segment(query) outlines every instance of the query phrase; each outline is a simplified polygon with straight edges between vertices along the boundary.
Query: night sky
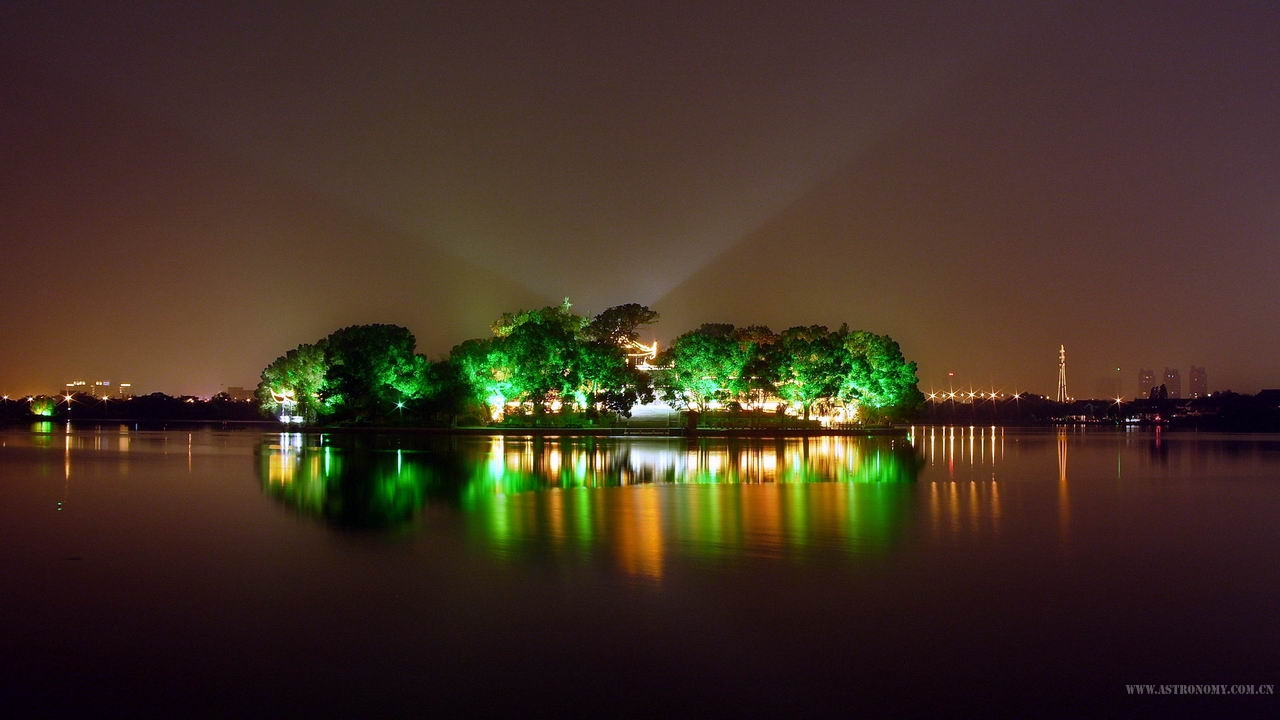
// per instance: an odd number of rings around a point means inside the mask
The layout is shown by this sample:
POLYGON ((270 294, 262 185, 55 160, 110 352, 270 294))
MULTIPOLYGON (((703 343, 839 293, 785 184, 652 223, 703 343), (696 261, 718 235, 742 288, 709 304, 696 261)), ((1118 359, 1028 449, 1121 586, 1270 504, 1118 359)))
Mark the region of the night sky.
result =
POLYGON ((1058 345, 1066 344, 1071 394, 1087 397, 1119 367, 1125 393, 1135 393, 1138 367, 1163 368, 1207 366, 1211 390, 1280 387, 1280 3, 1244 3, 581 2, 9 2, 0 3, 0 149, 3 256, 0 392, 53 392, 70 379, 132 381, 145 391, 210 395, 229 385, 253 386, 262 367, 288 349, 348 324, 382 322, 406 325, 433 359, 486 328, 500 312, 570 300, 586 315, 623 302, 645 302, 663 315, 654 335, 663 342, 703 322, 849 325, 892 335, 919 365, 922 390, 952 383, 1054 394, 1058 345))

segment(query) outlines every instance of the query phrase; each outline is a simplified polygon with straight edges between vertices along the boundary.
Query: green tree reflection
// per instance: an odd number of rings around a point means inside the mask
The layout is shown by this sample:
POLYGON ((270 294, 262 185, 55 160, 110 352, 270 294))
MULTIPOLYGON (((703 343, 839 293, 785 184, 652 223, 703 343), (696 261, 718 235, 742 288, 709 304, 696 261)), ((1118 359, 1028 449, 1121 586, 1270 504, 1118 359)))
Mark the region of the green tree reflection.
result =
POLYGON ((37 421, 31 424, 32 441, 35 446, 40 447, 50 447, 53 443, 54 423, 51 421, 37 421))
POLYGON ((260 478, 267 493, 305 514, 321 518, 338 527, 361 529, 391 529, 405 526, 413 522, 427 502, 427 498, 436 476, 431 465, 407 459, 404 450, 389 451, 365 447, 341 449, 314 442, 301 442, 301 436, 285 434, 278 440, 265 442, 259 454, 260 478))
POLYGON ((630 440, 590 438, 488 437, 424 440, 419 447, 383 448, 375 441, 341 441, 341 446, 297 435, 265 443, 259 459, 263 488, 272 496, 306 513, 341 527, 396 528, 413 523, 427 504, 435 503, 459 513, 469 539, 501 557, 554 557, 605 560, 630 573, 659 578, 669 557, 728 558, 739 556, 803 557, 828 551, 881 552, 893 545, 912 515, 914 484, 924 459, 902 440, 863 438, 797 438, 781 440, 630 440), (662 491, 663 486, 691 485, 686 492, 662 491), (624 492, 597 490, 638 485, 624 492))

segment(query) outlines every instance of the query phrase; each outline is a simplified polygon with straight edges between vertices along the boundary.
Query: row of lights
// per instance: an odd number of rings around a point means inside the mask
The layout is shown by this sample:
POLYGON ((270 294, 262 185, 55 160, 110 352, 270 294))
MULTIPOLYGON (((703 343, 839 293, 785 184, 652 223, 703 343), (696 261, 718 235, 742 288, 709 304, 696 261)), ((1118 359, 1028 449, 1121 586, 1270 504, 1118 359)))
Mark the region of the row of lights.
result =
POLYGON ((940 391, 931 391, 926 396, 928 400, 974 400, 989 399, 993 400, 1007 397, 1011 399, 1017 400, 1021 399, 1021 393, 1014 393, 1010 395, 994 391, 989 392, 973 391, 964 392, 950 391, 938 392, 940 391))

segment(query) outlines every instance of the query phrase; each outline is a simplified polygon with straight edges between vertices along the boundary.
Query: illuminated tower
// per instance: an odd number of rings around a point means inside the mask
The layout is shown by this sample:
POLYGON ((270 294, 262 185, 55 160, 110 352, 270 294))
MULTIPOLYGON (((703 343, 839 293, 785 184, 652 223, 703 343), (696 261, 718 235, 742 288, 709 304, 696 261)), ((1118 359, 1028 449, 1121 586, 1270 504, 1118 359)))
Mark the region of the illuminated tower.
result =
POLYGON ((1068 400, 1066 384, 1065 355, 1065 346, 1060 344, 1058 375, 1058 380, 1057 401, 1065 404, 1068 400))

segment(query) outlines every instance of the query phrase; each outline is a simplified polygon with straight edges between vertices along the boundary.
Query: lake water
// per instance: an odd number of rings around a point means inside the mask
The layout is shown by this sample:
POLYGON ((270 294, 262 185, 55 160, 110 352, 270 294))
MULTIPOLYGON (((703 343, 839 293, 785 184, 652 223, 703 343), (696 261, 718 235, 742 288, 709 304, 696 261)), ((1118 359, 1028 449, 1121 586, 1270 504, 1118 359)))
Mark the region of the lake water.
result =
POLYGON ((304 435, 209 429, 149 431, 129 426, 42 425, 0 431, 0 572, 3 578, 0 706, 49 715, 312 715, 349 717, 500 712, 517 716, 768 716, 926 713, 953 717, 1019 709, 1026 715, 1215 713, 1272 716, 1280 707, 1274 696, 1132 696, 1126 684, 1280 684, 1280 437, 1135 431, 1019 431, 996 428, 913 428, 910 437, 761 440, 304 435))

